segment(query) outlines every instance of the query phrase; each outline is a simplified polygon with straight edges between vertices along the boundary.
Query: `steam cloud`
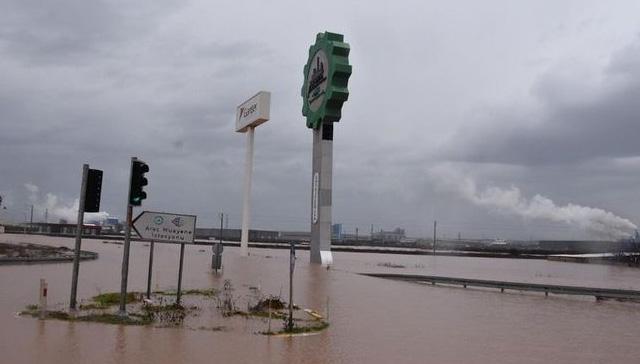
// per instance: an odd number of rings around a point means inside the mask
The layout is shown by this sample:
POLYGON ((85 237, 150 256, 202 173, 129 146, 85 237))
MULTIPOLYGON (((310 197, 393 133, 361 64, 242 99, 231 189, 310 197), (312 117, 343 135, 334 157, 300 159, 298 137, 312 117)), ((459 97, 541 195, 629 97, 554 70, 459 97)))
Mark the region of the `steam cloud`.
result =
MULTIPOLYGON (((70 223, 75 223, 77 219, 77 214, 79 207, 79 199, 75 199, 74 201, 64 201, 53 193, 46 193, 43 198, 40 192, 40 188, 32 183, 27 183, 23 185, 28 192, 28 200, 34 205, 34 209, 41 211, 48 210, 48 220, 57 222, 58 220, 63 219, 70 223)), ((85 213, 85 222, 94 222, 92 221, 103 222, 110 214, 106 212, 99 212, 97 213, 85 213)))
POLYGON ((432 175, 441 186, 453 190, 469 201, 479 206, 495 209, 500 212, 514 214, 526 219, 543 219, 555 222, 559 222, 580 227, 589 234, 595 237, 603 239, 617 239, 629 237, 637 227, 634 223, 627 219, 617 216, 612 213, 599 208, 586 207, 570 203, 564 206, 558 206, 550 198, 537 194, 529 199, 523 196, 520 190, 514 185, 507 189, 496 187, 489 187, 480 191, 473 179, 449 168, 441 167, 431 171, 432 175))

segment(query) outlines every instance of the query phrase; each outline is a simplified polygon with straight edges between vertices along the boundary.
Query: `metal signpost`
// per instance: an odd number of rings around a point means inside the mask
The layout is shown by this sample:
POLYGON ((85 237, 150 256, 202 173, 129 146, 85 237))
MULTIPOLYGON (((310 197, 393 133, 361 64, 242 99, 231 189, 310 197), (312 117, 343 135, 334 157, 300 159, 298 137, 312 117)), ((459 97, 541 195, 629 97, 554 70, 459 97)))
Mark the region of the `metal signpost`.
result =
POLYGON ((81 187, 77 219, 74 256, 73 265, 71 290, 70 297, 70 309, 75 311, 76 304, 80 257, 84 214, 86 212, 99 212, 102 178, 103 172, 100 170, 90 169, 88 164, 84 164, 83 166, 81 187))
POLYGON ((252 175, 254 136, 254 131, 255 127, 269 120, 270 110, 270 93, 265 91, 261 91, 237 107, 236 116, 236 132, 247 133, 247 143, 245 161, 245 171, 243 195, 243 208, 241 238, 241 256, 248 256, 248 241, 250 221, 250 198, 252 175))
POLYGON ((126 302, 130 244, 130 240, 132 220, 132 212, 133 206, 140 206, 143 200, 147 198, 146 192, 142 190, 148 183, 147 179, 143 176, 150 170, 148 166, 144 161, 132 156, 131 161, 129 191, 128 195, 125 232, 123 252, 123 258, 121 274, 121 287, 120 296, 119 315, 126 316, 126 302))
MULTIPOLYGON (((148 211, 144 211, 132 221, 132 227, 139 236, 144 240, 149 240, 153 242, 180 243, 180 255, 176 303, 180 305, 181 299, 181 286, 183 267, 185 244, 191 244, 194 242, 196 221, 197 217, 194 215, 187 215, 148 211)), ((149 299, 150 293, 152 264, 153 244, 150 252, 149 269, 147 287, 147 295, 149 299)))
POLYGON ((352 71, 348 58, 350 50, 349 44, 344 42, 343 35, 329 32, 317 33, 316 43, 310 47, 308 61, 304 68, 304 82, 301 92, 303 100, 302 114, 306 117, 306 124, 313 132, 312 180, 311 203, 311 232, 310 259, 312 263, 327 265, 332 264, 331 245, 331 210, 332 206, 331 197, 332 193, 333 123, 340 120, 343 103, 348 99, 348 80, 352 71))
POLYGON ((146 293, 147 299, 150 299, 151 293, 152 272, 153 263, 154 247, 154 241, 151 241, 150 244, 149 256, 148 271, 148 276, 147 289, 146 293))

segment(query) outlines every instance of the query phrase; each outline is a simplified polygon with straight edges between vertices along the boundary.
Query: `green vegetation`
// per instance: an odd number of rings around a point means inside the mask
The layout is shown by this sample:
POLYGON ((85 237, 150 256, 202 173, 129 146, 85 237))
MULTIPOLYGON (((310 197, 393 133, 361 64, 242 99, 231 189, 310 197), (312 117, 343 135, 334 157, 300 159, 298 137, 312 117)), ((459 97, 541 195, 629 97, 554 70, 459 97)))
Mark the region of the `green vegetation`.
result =
MULTIPOLYGON (((135 325, 146 325, 152 323, 152 320, 145 316, 132 314, 128 316, 120 316, 116 314, 105 313, 85 315, 83 316, 75 316, 63 311, 47 311, 46 316, 49 319, 53 319, 67 321, 94 322, 112 324, 135 325)), ((29 315, 33 317, 38 317, 39 312, 31 310, 26 311, 22 311, 22 314, 29 315)))
MULTIPOLYGON (((216 290, 212 288, 210 289, 191 289, 182 291, 182 295, 198 295, 208 297, 212 297, 217 295, 218 294, 217 290, 216 290)), ((168 291, 159 290, 152 292, 157 295, 172 296, 176 296, 178 292, 174 291, 168 291)))
MULTIPOLYGON (((81 304, 79 305, 79 309, 84 310, 96 310, 94 309, 102 310, 107 309, 120 303, 120 292, 110 292, 108 293, 100 294, 93 297, 89 303, 81 304)), ((126 296, 126 303, 134 303, 140 301, 140 294, 136 292, 129 292, 126 296)))
POLYGON ((218 291, 212 288, 210 289, 190 289, 183 292, 183 295, 199 295, 208 297, 212 297, 216 295, 218 291))
MULTIPOLYGON (((96 305, 104 308, 118 304, 119 304, 120 300, 120 292, 110 292, 95 296, 91 299, 96 303, 96 305)), ((126 296, 126 303, 134 303, 140 301, 140 294, 136 292, 129 292, 126 296)))
MULTIPOLYGON (((312 319, 294 318, 294 327, 289 330, 287 326, 288 318, 287 304, 278 296, 271 295, 263 296, 257 288, 249 287, 252 296, 246 297, 241 297, 247 304, 247 311, 239 310, 236 301, 238 297, 234 295, 234 289, 230 281, 226 280, 224 284, 224 289, 218 290, 212 288, 204 289, 191 289, 183 291, 185 296, 199 296, 186 301, 190 304, 178 304, 173 297, 176 293, 169 291, 155 291, 154 301, 142 300, 143 296, 138 292, 129 292, 126 297, 128 315, 122 316, 118 314, 117 309, 120 299, 120 294, 115 292, 99 294, 79 306, 80 311, 53 310, 46 312, 46 318, 55 320, 123 325, 153 325, 157 327, 168 327, 182 325, 187 318, 199 316, 198 310, 207 308, 198 306, 208 301, 214 303, 222 317, 241 316, 247 319, 261 319, 263 323, 269 318, 269 331, 261 333, 267 335, 276 335, 301 334, 322 331, 330 325, 319 316, 312 319), (271 319, 282 321, 285 326, 279 331, 271 331, 271 319)), ((37 304, 29 304, 22 313, 26 316, 39 317, 40 313, 37 304)), ((185 327, 192 330, 223 331, 230 330, 225 326, 214 326, 185 327)), ((299 310, 298 306, 293 305, 295 310, 299 310)))

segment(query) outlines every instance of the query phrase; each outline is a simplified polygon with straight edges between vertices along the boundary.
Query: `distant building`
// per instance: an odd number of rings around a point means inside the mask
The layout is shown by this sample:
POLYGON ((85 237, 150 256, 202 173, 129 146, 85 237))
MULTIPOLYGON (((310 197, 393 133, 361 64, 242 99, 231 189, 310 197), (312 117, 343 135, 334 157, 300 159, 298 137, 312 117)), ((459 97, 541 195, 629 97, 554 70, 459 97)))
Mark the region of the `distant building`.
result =
MULTIPOLYGON (((27 223, 29 231, 38 233, 51 234, 76 235, 77 228, 77 224, 67 224, 45 223, 33 223, 31 224, 27 223)), ((88 224, 83 224, 83 235, 100 235, 102 227, 98 225, 88 224)))
POLYGON ((343 224, 333 224, 332 227, 332 240, 342 240, 344 239, 343 224))
MULTIPOLYGON (((239 241, 241 237, 241 229, 222 229, 222 233, 219 228, 196 228, 196 238, 201 239, 219 239, 231 241, 239 241)), ((281 239, 279 231, 249 229, 249 240, 253 242, 261 242, 280 241, 281 239)))
POLYGON ((121 225, 118 218, 110 217, 104 220, 102 224, 102 232, 105 233, 116 233, 120 231, 121 229, 121 225))
POLYGON ((373 234, 372 239, 373 241, 385 243, 399 243, 406 238, 405 230, 401 228, 397 228, 391 231, 386 231, 382 230, 373 234))

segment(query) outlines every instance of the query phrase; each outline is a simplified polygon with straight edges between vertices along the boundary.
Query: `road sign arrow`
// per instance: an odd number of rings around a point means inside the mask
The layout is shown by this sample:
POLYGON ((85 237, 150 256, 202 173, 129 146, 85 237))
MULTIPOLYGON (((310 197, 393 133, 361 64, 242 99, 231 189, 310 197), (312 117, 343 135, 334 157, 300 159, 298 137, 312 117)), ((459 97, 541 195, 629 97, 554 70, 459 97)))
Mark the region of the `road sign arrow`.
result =
POLYGON ((178 243, 193 243, 195 236, 196 215, 186 215, 160 212, 144 211, 132 221, 132 227, 141 239, 161 242, 178 243))

